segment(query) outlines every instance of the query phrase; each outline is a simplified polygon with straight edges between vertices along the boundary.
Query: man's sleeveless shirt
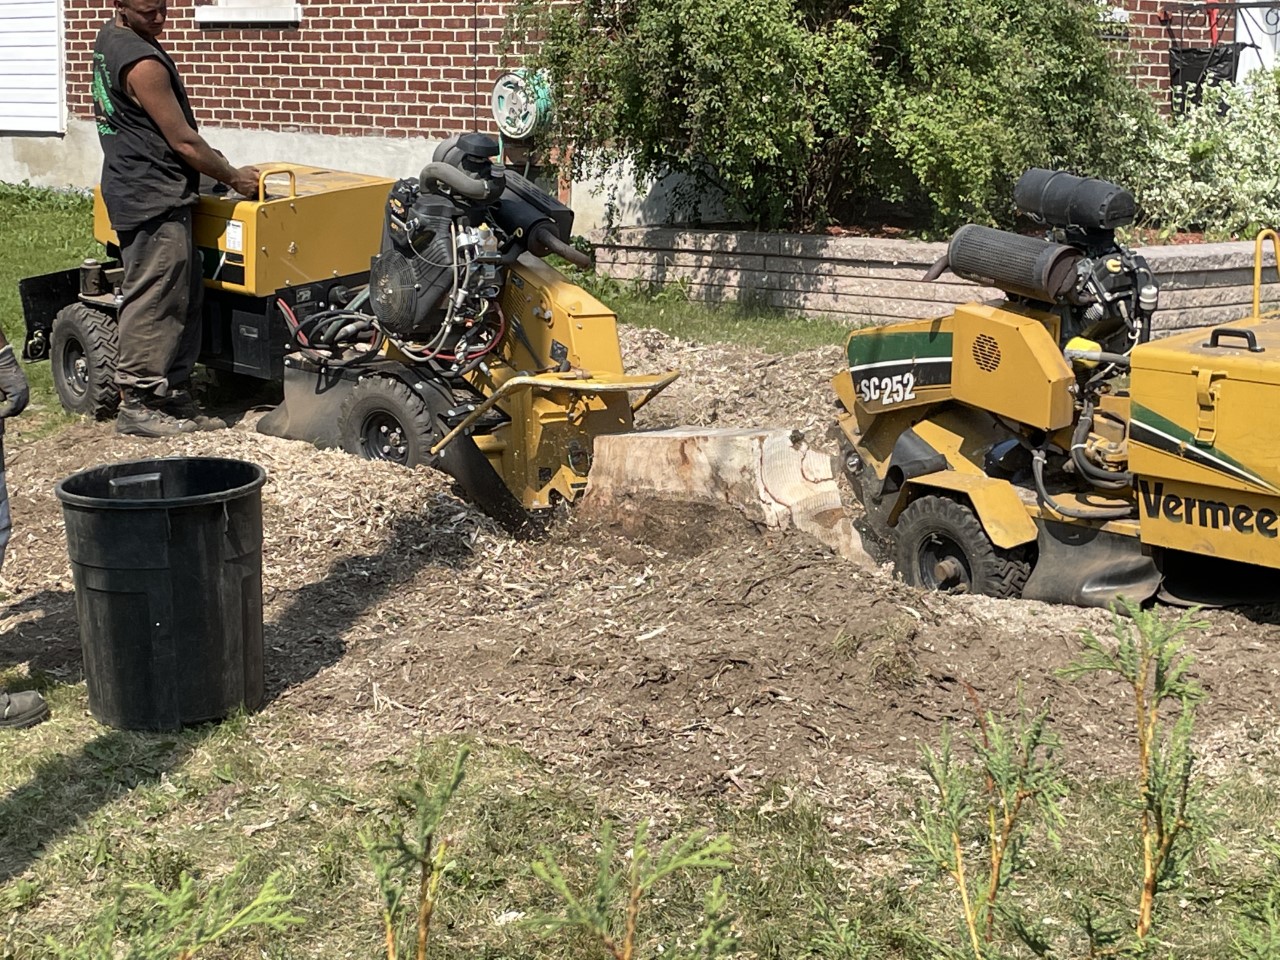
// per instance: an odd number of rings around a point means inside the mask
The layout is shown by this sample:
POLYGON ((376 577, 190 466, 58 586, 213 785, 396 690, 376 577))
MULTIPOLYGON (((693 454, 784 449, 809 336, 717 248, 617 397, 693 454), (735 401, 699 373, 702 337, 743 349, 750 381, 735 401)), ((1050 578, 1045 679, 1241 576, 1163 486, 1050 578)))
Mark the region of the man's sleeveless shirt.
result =
POLYGON ((104 154, 101 188, 111 222, 116 231, 135 229, 146 221, 198 201, 199 174, 172 149, 148 113, 129 96, 120 77, 126 67, 148 57, 159 60, 169 72, 174 94, 188 123, 195 129, 196 124, 186 92, 173 62, 165 52, 130 29, 110 21, 102 26, 94 45, 92 91, 99 138, 104 154))

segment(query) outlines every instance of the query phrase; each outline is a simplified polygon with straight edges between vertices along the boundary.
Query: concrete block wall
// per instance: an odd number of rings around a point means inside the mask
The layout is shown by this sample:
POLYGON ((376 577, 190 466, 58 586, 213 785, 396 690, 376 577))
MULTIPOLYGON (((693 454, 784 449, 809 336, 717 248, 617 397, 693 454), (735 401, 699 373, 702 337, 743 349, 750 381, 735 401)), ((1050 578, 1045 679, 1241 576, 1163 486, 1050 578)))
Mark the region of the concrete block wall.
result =
MULTIPOLYGON (((683 283, 692 298, 712 302, 749 301, 799 313, 833 317, 854 325, 880 324, 943 315, 960 303, 1002 296, 1000 292, 959 279, 948 273, 930 284, 920 279, 946 249, 946 244, 866 238, 682 230, 670 228, 628 228, 596 243, 597 271, 618 280, 652 284, 683 283)), ((1141 248, 1162 287, 1156 329, 1167 331, 1226 322, 1249 314, 1252 309, 1254 244, 1245 242, 1141 248)), ((1280 299, 1273 257, 1266 253, 1262 295, 1264 303, 1280 299)))

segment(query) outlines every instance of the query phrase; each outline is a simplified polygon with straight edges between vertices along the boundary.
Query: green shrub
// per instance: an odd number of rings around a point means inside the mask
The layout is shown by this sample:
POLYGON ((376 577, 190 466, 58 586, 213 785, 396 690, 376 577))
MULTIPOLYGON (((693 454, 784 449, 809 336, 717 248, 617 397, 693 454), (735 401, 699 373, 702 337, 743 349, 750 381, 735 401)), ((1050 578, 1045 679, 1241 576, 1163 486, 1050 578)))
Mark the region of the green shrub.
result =
POLYGON ((1065 166, 1083 174, 1107 169, 1111 155, 1120 151, 1118 115, 1150 113, 1151 104, 1123 77, 1117 58, 1099 35, 1096 5, 1079 0, 870 0, 848 6, 810 0, 587 0, 571 5, 522 0, 511 36, 537 39, 525 64, 549 72, 557 106, 546 144, 576 176, 598 174, 621 160, 629 161, 640 180, 677 172, 690 178, 689 212, 703 187, 718 186, 733 217, 764 227, 817 225, 869 203, 887 200, 917 206, 933 226, 945 229, 970 219, 1006 223, 1012 215, 1011 186, 1029 165, 1065 166))
POLYGON ((1144 145, 1128 154, 1119 164, 1116 178, 1135 193, 1144 222, 1164 230, 1197 229, 1215 236, 1252 236, 1259 227, 1280 227, 1280 170, 1275 161, 1275 134, 1280 128, 1280 74, 1268 72, 1253 73, 1248 85, 1227 84, 1205 92, 1203 104, 1176 118, 1127 117, 1128 141, 1144 145))
POLYGON ((877 52, 873 67, 884 83, 872 109, 875 140, 885 145, 873 169, 875 182, 890 196, 925 199, 938 226, 953 227, 967 221, 1009 223, 1013 216, 1012 187, 1023 171, 1033 166, 1067 169, 1085 175, 1104 174, 1126 147, 1123 119, 1134 125, 1155 113, 1150 102, 1122 72, 1116 54, 1099 36, 1096 5, 1058 0, 875 0, 862 6, 877 52))

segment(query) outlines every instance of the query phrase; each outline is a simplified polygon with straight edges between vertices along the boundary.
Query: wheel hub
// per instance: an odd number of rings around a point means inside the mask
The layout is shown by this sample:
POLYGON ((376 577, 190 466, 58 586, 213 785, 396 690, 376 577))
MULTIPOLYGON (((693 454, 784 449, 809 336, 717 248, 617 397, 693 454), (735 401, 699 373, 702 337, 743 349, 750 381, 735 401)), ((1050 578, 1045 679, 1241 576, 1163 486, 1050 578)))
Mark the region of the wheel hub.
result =
POLYGON ((62 379, 73 395, 78 396, 83 395, 87 390, 90 371, 88 358, 80 344, 73 339, 67 343, 63 356, 61 371, 62 379))
POLYGON ((947 592, 963 593, 969 591, 972 583, 972 576, 961 546, 949 537, 939 534, 934 534, 922 542, 918 556, 919 569, 922 581, 932 589, 947 592))
POLYGON ((401 464, 408 463, 409 449, 408 437, 404 427, 397 418, 387 412, 379 412, 367 418, 364 424, 362 443, 366 459, 383 460, 401 464))
POLYGON ((383 454, 389 456, 393 455, 398 456, 404 456, 406 446, 402 430, 398 425, 393 426, 386 424, 381 424, 378 429, 380 436, 380 449, 383 454))
POLYGON ((933 575, 939 589, 949 589, 961 584, 966 580, 966 572, 962 563, 956 557, 945 557, 934 564, 933 575))

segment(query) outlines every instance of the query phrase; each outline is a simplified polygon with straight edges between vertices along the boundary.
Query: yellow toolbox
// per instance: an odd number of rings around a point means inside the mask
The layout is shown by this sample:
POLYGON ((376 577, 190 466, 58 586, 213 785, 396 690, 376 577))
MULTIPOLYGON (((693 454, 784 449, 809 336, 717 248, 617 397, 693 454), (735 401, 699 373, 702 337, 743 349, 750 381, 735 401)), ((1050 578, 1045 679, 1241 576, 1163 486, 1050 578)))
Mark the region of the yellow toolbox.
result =
POLYGON ((1135 347, 1131 354, 1130 466, 1137 488, 1143 542, 1204 555, 1280 567, 1280 426, 1270 413, 1280 378, 1280 319, 1255 317, 1208 329, 1193 330, 1135 347))
MULTIPOLYGON (((321 280, 365 273, 379 248, 386 199, 393 180, 368 175, 293 164, 260 163, 264 200, 252 201, 217 192, 202 192, 192 220, 197 245, 203 253, 206 287, 256 297, 270 296, 281 290, 321 280)), ((118 244, 98 188, 94 192, 94 235, 99 242, 118 244)))

